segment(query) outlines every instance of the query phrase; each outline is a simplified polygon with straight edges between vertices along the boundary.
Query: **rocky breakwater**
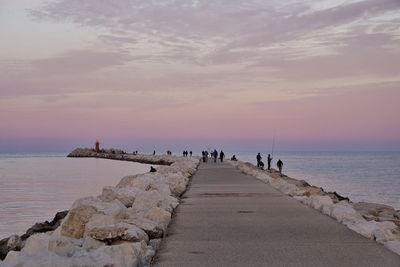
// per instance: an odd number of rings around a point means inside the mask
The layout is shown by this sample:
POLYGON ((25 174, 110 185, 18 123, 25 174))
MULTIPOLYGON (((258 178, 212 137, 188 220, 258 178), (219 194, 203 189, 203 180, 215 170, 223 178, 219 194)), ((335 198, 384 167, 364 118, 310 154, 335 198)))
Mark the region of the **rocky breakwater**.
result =
MULTIPOLYGON (((156 251, 170 221, 172 213, 179 203, 179 198, 185 191, 190 177, 196 172, 199 162, 198 158, 186 158, 166 156, 136 156, 132 158, 125 154, 109 153, 102 153, 101 157, 115 159, 123 155, 124 159, 141 162, 139 157, 147 163, 159 164, 163 162, 169 166, 157 166, 157 172, 124 177, 116 186, 106 186, 98 197, 87 197, 76 200, 66 216, 55 230, 45 233, 34 234, 27 239, 21 251, 10 251, 0 266, 4 267, 15 266, 149 266, 150 262, 156 251)), ((78 150, 85 157, 91 155, 98 156, 87 150, 81 149, 73 151, 72 155, 78 157, 78 150)))
POLYGON ((86 158, 84 157, 93 158, 99 158, 115 160, 122 160, 135 162, 147 164, 164 165, 170 165, 181 159, 181 157, 161 155, 131 154, 127 153, 122 150, 116 149, 103 149, 97 152, 93 149, 87 148, 77 148, 70 153, 67 157, 76 158, 86 158))
POLYGON ((349 198, 340 196, 335 192, 326 192, 321 188, 309 184, 303 180, 297 180, 284 175, 281 176, 276 170, 272 169, 271 172, 262 170, 251 164, 246 162, 236 161, 227 161, 244 173, 253 176, 266 183, 285 194, 293 197, 304 204, 313 208, 335 219, 352 230, 368 238, 375 240, 394 252, 400 255, 400 212, 389 206, 380 204, 362 202, 358 203, 351 202, 349 198))

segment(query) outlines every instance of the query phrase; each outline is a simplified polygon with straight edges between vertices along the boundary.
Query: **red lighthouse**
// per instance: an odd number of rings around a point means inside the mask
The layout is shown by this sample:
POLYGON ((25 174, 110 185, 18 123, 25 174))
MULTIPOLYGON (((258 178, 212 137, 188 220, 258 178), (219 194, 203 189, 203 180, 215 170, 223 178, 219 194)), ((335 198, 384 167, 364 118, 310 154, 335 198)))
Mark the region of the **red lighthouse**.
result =
POLYGON ((96 141, 95 146, 95 150, 98 154, 100 151, 100 145, 99 141, 96 141))

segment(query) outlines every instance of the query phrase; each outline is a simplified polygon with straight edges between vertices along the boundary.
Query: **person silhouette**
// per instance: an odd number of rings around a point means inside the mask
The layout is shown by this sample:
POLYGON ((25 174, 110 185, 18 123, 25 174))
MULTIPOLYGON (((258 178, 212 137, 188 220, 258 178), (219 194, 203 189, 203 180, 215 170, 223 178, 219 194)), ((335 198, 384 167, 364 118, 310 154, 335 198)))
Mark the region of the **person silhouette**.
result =
POLYGON ((217 161, 218 153, 216 149, 215 149, 213 153, 214 161, 215 164, 217 161))
POLYGON ((219 155, 220 160, 222 163, 225 156, 224 151, 223 153, 222 149, 219 155))
POLYGON ((277 163, 277 166, 279 170, 280 175, 282 176, 282 174, 283 162, 279 159, 277 163))
POLYGON ((257 161, 257 167, 260 167, 260 163, 262 159, 261 155, 260 154, 259 152, 256 157, 257 161))
POLYGON ((266 169, 270 170, 272 160, 272 156, 271 158, 270 154, 268 154, 267 162, 268 166, 268 168, 266 169))

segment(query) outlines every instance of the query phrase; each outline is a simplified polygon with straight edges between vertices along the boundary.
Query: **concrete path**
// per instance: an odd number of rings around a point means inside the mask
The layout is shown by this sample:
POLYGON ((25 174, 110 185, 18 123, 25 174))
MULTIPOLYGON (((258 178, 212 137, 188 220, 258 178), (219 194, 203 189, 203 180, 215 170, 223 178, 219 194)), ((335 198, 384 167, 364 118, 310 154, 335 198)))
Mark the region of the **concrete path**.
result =
POLYGON ((188 190, 185 194, 168 229, 168 233, 160 248, 152 266, 308 266, 400 266, 400 257, 376 242, 367 239, 348 229, 331 218, 316 211, 277 191, 268 185, 250 176, 243 174, 227 164, 216 164, 212 162, 200 165, 199 171, 193 176, 188 190))

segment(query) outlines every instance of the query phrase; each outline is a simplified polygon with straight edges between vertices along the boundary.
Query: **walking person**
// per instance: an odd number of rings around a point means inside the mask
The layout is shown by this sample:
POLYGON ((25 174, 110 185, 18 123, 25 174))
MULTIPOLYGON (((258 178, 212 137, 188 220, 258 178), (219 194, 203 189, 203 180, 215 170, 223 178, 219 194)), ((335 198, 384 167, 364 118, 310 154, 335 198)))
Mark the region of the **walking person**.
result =
POLYGON ((277 166, 279 170, 280 175, 282 176, 282 174, 283 162, 279 159, 277 163, 277 166))
POLYGON ((214 163, 218 162, 217 161, 218 154, 217 150, 214 150, 213 155, 214 159, 214 163))
POLYGON ((219 155, 220 160, 222 163, 225 156, 224 151, 223 153, 222 149, 219 155))
POLYGON ((259 152, 256 157, 257 161, 257 167, 260 167, 260 163, 262 159, 261 155, 260 154, 259 152))
POLYGON ((270 170, 272 160, 272 156, 271 158, 270 154, 268 154, 267 162, 268 166, 268 168, 266 169, 270 170))

